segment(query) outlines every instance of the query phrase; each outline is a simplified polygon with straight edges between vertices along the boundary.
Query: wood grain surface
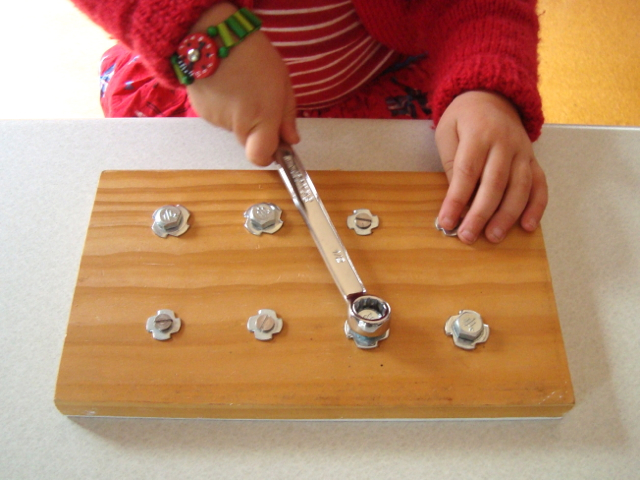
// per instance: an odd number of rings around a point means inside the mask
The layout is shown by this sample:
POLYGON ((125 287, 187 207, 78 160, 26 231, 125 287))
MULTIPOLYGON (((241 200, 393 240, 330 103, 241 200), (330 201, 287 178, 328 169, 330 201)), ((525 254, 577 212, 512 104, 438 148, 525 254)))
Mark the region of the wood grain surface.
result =
POLYGON ((368 291, 387 300, 392 306, 391 335, 376 350, 359 350, 342 332, 348 309, 317 250, 309 232, 276 171, 213 171, 111 171, 102 173, 89 226, 61 361, 54 403, 67 415, 248 418, 430 418, 560 416, 573 406, 574 398, 541 230, 531 235, 516 227, 500 246, 481 240, 471 247, 439 233, 433 222, 446 191, 446 179, 441 173, 311 171, 311 177, 368 291), (478 310, 492 329, 489 340, 472 351, 460 350, 443 331, 445 320, 462 309, 478 310), (243 213, 248 207, 264 200, 282 207, 284 226, 277 234, 256 236, 245 231, 243 213), (190 228, 182 237, 159 238, 151 230, 152 212, 164 204, 181 204, 191 211, 190 228), (256 341, 246 327, 247 319, 265 307, 275 310, 285 321, 283 331, 268 342, 256 341), (154 340, 145 328, 146 320, 160 309, 173 309, 183 322, 181 331, 165 342, 154 340), (346 219, 356 208, 368 208, 380 218, 380 226, 369 236, 359 236, 346 227, 346 219))

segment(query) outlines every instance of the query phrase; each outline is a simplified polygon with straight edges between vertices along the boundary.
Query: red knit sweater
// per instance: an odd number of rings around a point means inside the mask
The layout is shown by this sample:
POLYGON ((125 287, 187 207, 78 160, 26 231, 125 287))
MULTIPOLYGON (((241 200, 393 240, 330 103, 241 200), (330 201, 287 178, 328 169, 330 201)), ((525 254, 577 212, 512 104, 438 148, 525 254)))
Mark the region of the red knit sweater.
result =
MULTIPOLYGON (((437 123, 449 103, 462 92, 476 89, 495 91, 509 98, 518 108, 524 125, 532 141, 538 138, 543 121, 540 97, 537 88, 537 48, 539 27, 535 0, 352 0, 361 20, 371 35, 385 45, 403 54, 429 53, 431 72, 431 84, 424 87, 428 91, 434 120, 437 123)), ((148 67, 165 83, 178 86, 168 59, 191 27, 204 12, 219 0, 72 0, 79 8, 121 42, 141 55, 148 67)), ((252 8, 253 0, 235 0, 236 5, 252 8)))

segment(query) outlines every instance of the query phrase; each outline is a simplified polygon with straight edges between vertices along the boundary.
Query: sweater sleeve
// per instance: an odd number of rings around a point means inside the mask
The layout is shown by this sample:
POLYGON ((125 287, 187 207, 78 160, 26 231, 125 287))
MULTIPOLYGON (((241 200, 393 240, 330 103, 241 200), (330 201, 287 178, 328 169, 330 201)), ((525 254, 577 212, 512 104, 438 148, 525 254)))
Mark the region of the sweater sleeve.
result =
POLYGON ((538 89, 538 60, 537 51, 539 26, 535 0, 463 0, 449 2, 440 12, 439 18, 430 35, 430 53, 433 67, 431 97, 434 120, 437 123, 447 107, 457 95, 470 90, 487 90, 497 92, 508 98, 518 109, 524 126, 533 142, 539 137, 544 120, 541 100, 538 89))
MULTIPOLYGON (((181 41, 203 13, 221 0, 72 0, 81 11, 125 46, 140 55, 145 66, 151 70, 163 84, 175 87, 179 85, 171 66, 169 59, 181 41)), ((252 0, 240 0, 231 2, 243 6, 251 6, 252 0)))
POLYGON ((536 12, 536 0, 387 0, 381 3, 353 0, 360 16, 372 35, 385 44, 404 54, 428 53, 431 84, 428 88, 434 120, 437 124, 445 110, 456 96, 470 90, 489 90, 505 95, 517 108, 531 141, 539 137, 543 122, 542 105, 537 86, 538 78, 538 64, 537 51, 539 24, 536 12))

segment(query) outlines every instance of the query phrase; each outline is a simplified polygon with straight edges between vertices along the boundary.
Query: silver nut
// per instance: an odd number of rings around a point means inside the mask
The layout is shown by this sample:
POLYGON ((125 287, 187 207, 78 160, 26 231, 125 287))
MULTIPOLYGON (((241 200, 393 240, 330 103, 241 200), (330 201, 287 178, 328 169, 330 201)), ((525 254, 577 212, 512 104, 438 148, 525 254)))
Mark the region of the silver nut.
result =
POLYGON ((348 217, 347 221, 347 225, 350 229, 354 230, 357 235, 370 235, 373 229, 377 228, 379 225, 379 218, 368 209, 356 209, 353 214, 348 217))
POLYGON ((272 234, 278 231, 282 227, 283 223, 281 219, 282 210, 277 205, 270 203, 260 203, 251 206, 244 212, 245 222, 245 228, 251 233, 255 235, 260 235, 263 233, 267 233, 272 234))
POLYGON ((155 234, 165 239, 168 235, 179 236, 183 234, 188 230, 189 226, 187 222, 190 216, 190 212, 184 207, 180 205, 166 205, 157 209, 152 216, 153 220, 152 229, 155 234))
POLYGON ((157 314, 148 318, 146 325, 146 330, 151 333, 154 339, 159 340, 166 340, 170 338, 172 334, 178 332, 181 327, 181 319, 175 316, 174 312, 171 310, 163 309, 157 311, 157 314))
POLYGON ((260 309, 257 314, 249 318, 247 324, 247 329, 254 334, 256 339, 264 341, 271 340, 274 334, 280 333, 283 327, 283 320, 279 318, 274 310, 268 309, 260 309))
POLYGON ((448 336, 452 336, 455 345, 461 348, 469 350, 474 349, 477 344, 486 342, 489 336, 490 330, 488 325, 484 324, 483 320, 480 314, 471 310, 461 310, 458 315, 454 315, 448 319, 445 325, 445 332, 448 336))

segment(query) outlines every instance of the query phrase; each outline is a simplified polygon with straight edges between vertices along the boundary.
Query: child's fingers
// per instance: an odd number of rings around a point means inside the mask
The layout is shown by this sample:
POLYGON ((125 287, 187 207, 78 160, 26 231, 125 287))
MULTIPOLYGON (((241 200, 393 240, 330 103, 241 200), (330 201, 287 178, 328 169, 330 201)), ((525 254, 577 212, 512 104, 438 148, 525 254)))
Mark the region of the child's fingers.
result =
POLYGON ((487 225, 485 232, 487 239, 492 242, 497 243, 504 239, 509 229, 515 224, 525 208, 529 199, 532 186, 532 173, 528 156, 521 155, 515 158, 511 167, 511 172, 508 185, 504 193, 504 197, 499 207, 487 225))
POLYGON ((443 168, 449 182, 450 184, 453 174, 453 166, 456 153, 459 143, 456 127, 451 122, 447 122, 443 120, 436 130, 435 136, 436 144, 443 168))
POLYGON ((545 174, 535 158, 531 159, 532 185, 528 203, 522 215, 520 222, 522 227, 526 230, 531 232, 535 230, 539 224, 548 203, 548 188, 545 174))
POLYGON ((502 201, 509 183, 512 167, 513 153, 509 150, 495 145, 489 153, 485 168, 476 194, 469 210, 458 230, 458 236, 464 243, 471 244, 478 238, 485 227, 498 209, 502 201))
POLYGON ((280 137, 286 142, 290 144, 296 144, 301 140, 296 125, 296 105, 294 96, 292 91, 287 95, 283 115, 282 122, 280 128, 280 137))
POLYGON ((463 212, 475 190, 481 175, 488 153, 487 148, 473 141, 466 142, 462 140, 456 152, 452 170, 451 181, 438 218, 440 226, 446 229, 450 229, 455 228, 463 212))

